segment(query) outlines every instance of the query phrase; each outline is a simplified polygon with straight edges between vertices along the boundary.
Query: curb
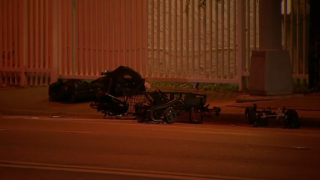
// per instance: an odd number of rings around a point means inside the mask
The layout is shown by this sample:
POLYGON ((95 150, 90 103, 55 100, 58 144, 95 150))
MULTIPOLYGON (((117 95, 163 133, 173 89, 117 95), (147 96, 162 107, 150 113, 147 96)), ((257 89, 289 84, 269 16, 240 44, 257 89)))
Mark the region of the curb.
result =
MULTIPOLYGON (((101 113, 97 112, 97 114, 85 113, 76 113, 60 112, 38 111, 26 111, 6 110, 2 110, 1 109, 0 114, 11 115, 11 114, 18 115, 30 115, 55 116, 64 116, 65 118, 69 117, 90 118, 99 119, 103 119, 103 115, 101 113)), ((206 124, 213 124, 238 125, 244 125, 251 126, 246 123, 246 119, 244 115, 244 113, 239 113, 229 112, 223 113, 218 116, 214 116, 211 118, 204 118, 203 123, 206 124)), ((318 117, 299 117, 300 121, 301 127, 316 128, 320 128, 320 122, 318 117)), ((278 125, 276 126, 281 126, 281 122, 275 122, 279 120, 273 119, 269 119, 274 123, 278 125)), ((121 118, 117 120, 133 120, 131 119, 121 119, 121 118)), ((180 122, 184 123, 188 121, 178 121, 176 122, 180 122)))
POLYGON ((294 94, 290 95, 279 95, 267 96, 263 96, 247 95, 240 95, 237 97, 236 98, 236 103, 252 102, 263 101, 278 100, 287 99, 291 98, 304 97, 304 94, 294 94))

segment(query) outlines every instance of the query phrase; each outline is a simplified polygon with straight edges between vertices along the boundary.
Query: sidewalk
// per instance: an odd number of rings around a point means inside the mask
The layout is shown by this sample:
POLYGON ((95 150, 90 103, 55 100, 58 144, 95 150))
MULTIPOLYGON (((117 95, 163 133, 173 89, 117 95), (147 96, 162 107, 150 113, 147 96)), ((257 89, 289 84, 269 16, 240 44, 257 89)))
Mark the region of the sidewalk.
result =
MULTIPOLYGON (((274 108, 280 108, 284 106, 298 111, 301 127, 313 127, 320 128, 320 93, 314 93, 305 95, 301 94, 298 94, 286 96, 250 96, 246 94, 237 92, 228 92, 200 91, 193 89, 183 89, 182 90, 208 94, 207 95, 207 102, 212 106, 217 106, 221 107, 221 115, 212 119, 205 119, 204 123, 208 122, 212 123, 245 124, 246 122, 244 115, 245 107, 252 106, 255 102, 259 108, 265 108, 269 107, 274 108)), ((55 116, 53 115, 66 116, 82 116, 96 118, 102 118, 102 114, 89 107, 89 102, 79 103, 73 104, 69 103, 51 102, 48 99, 48 87, 31 87, 27 88, 11 87, 7 87, 3 88, 0 88, 0 114, 33 114, 55 116)), ((163 91, 171 91, 175 89, 162 88, 163 91)), ((176 89, 178 92, 182 89, 176 89)))

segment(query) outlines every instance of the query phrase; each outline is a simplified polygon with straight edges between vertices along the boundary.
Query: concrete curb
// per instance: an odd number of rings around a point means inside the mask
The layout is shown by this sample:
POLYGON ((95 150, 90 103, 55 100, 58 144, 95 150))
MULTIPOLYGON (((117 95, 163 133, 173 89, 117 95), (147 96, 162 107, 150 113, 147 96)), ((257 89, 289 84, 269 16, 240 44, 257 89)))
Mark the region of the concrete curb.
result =
POLYGON ((236 102, 238 103, 251 102, 263 101, 278 100, 293 98, 302 97, 305 95, 303 94, 294 94, 290 95, 282 95, 266 96, 262 96, 246 95, 240 95, 236 98, 236 102))
MULTIPOLYGON (((40 111, 28 111, 6 110, 2 110, 1 109, 0 114, 9 115, 30 115, 37 116, 35 115, 44 116, 50 116, 69 117, 90 118, 99 119, 103 119, 103 115, 99 112, 93 113, 84 113, 66 112, 62 112, 40 111)), ((204 124, 216 124, 237 125, 244 125, 251 126, 246 123, 246 119, 243 113, 228 112, 224 113, 222 112, 220 116, 213 116, 213 118, 205 118, 203 121, 204 124)), ((318 117, 305 117, 301 116, 303 117, 299 117, 302 129, 304 127, 320 128, 320 122, 318 117)), ((274 122, 280 126, 281 126, 281 122, 276 122, 278 120, 272 119, 270 121, 274 122)), ((133 120, 131 119, 118 119, 121 120, 133 120)), ((188 122, 186 121, 178 121, 181 122, 188 122)))

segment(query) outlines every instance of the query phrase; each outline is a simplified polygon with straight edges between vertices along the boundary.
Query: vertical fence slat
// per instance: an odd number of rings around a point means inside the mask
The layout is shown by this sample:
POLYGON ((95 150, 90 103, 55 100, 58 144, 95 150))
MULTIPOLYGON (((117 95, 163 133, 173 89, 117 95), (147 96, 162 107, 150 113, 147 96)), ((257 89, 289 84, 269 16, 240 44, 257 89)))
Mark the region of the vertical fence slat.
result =
POLYGON ((166 0, 163 0, 162 3, 163 4, 162 8, 163 12, 162 13, 163 23, 162 27, 163 37, 162 49, 162 53, 163 59, 162 58, 163 65, 161 66, 163 70, 162 69, 163 73, 163 77, 166 77, 166 70, 167 72, 166 63, 166 0))
POLYGON ((291 57, 291 62, 292 72, 295 73, 294 62, 293 58, 294 59, 293 43, 293 36, 294 38, 293 34, 294 30, 293 32, 294 27, 293 22, 294 14, 293 16, 294 12, 293 14, 294 10, 293 7, 293 3, 294 5, 293 0, 291 0, 291 13, 290 17, 291 21, 290 22, 291 36, 290 40, 291 39, 290 49, 291 53, 290 51, 291 57))
POLYGON ((303 42, 302 46, 303 50, 302 49, 303 53, 302 64, 303 69, 302 73, 305 74, 306 74, 306 45, 307 47, 306 42, 306 34, 307 36, 306 29, 306 25, 307 17, 306 19, 307 13, 307 0, 304 0, 303 5, 303 31, 302 36, 303 34, 303 42))
MULTIPOLYGON (((5 32, 1 31, 0 32, 0 54, 1 56, 0 61, 1 59, 0 63, 1 67, 6 67, 3 65, 4 61, 4 55, 3 53, 5 52, 2 45, 3 41, 3 33, 5 32)), ((3 17, 1 12, 0 15, 0 20, 1 18, 0 25, 0 29, 2 29, 4 25, 4 21, 2 21, 3 17)), ((4 84, 3 83, 3 72, 0 72, 0 85, 4 84)), ((0 11, 3 12, 4 12, 5 7, 4 9, 2 4, 3 2, 4 1, 0 1, 0 11)))
POLYGON ((218 78, 218 70, 219 72, 218 63, 218 58, 219 50, 219 46, 218 42, 219 42, 218 34, 219 30, 218 15, 219 14, 218 11, 219 9, 218 8, 219 2, 218 1, 214 1, 216 2, 215 5, 215 52, 216 50, 215 55, 215 78, 218 78))
MULTIPOLYGON (((48 1, 44 1, 44 16, 43 20, 44 28, 44 62, 44 68, 47 69, 49 68, 49 61, 50 63, 49 54, 49 23, 52 23, 49 17, 50 12, 49 7, 53 8, 52 7, 52 6, 47 5, 50 3, 48 1)), ((45 85, 48 85, 50 83, 49 80, 49 73, 46 73, 45 80, 45 85)))
MULTIPOLYGON (((115 67, 115 60, 116 56, 115 52, 116 48, 115 41, 115 30, 116 32, 115 26, 116 28, 115 21, 115 10, 116 6, 114 1, 112 0, 112 10, 109 12, 112 12, 112 19, 110 15, 110 17, 112 20, 112 24, 113 26, 111 27, 113 31, 112 32, 113 36, 112 37, 112 68, 115 67)), ((107 50, 109 50, 108 48, 107 50)))
POLYGON ((157 0, 157 57, 156 64, 157 66, 156 77, 159 77, 160 73, 159 74, 160 66, 160 0, 157 0))
POLYGON ((132 13, 133 15, 134 13, 134 35, 133 33, 134 39, 133 43, 134 45, 134 60, 133 58, 134 64, 134 69, 138 70, 136 71, 141 71, 141 69, 138 69, 138 64, 137 66, 138 60, 137 56, 138 54, 138 45, 137 41, 138 33, 137 34, 138 30, 138 14, 137 16, 138 12, 137 7, 138 7, 137 2, 138 4, 137 0, 135 0, 134 3, 134 7, 132 13))
MULTIPOLYGON (((186 22, 185 26, 186 32, 185 34, 186 38, 186 59, 185 63, 183 61, 184 57, 183 54, 183 44, 184 46, 183 39, 183 21, 184 23, 183 16, 183 6, 184 8, 183 2, 185 1, 180 1, 180 72, 180 77, 189 77, 189 58, 189 43, 190 45, 189 36, 189 28, 190 14, 188 9, 188 12, 186 14, 186 22), (184 63, 185 65, 186 65, 186 69, 184 68, 184 63), (183 71, 185 70, 185 72, 183 71), (183 73, 184 72, 184 75, 183 73)), ((184 5, 186 6, 188 4, 184 5)), ((187 3, 189 2, 185 2, 187 3)))
MULTIPOLYGON (((143 23, 143 26, 146 32, 145 31, 146 36, 142 36, 144 37, 144 39, 142 47, 144 47, 145 51, 145 56, 144 54, 145 58, 144 56, 145 62, 147 65, 148 61, 148 57, 149 51, 148 52, 149 48, 148 45, 149 33, 148 29, 149 25, 149 9, 148 5, 149 5, 147 0, 144 0, 145 4, 144 9, 145 9, 144 13, 145 11, 145 23, 143 23)), ((146 64, 145 66, 146 70, 146 75, 148 74, 148 70, 149 68, 146 64)), ((151 32, 153 32, 152 30, 151 32)))
POLYGON ((284 11, 284 49, 287 50, 287 0, 285 0, 283 1, 284 11))
POLYGON ((257 10, 256 1, 253 1, 253 47, 256 51, 257 47, 256 42, 256 34, 257 34, 256 30, 257 22, 256 24, 257 10))
MULTIPOLYGON (((110 12, 109 3, 111 1, 108 1, 100 0, 100 14, 102 17, 102 21, 100 29, 100 38, 101 56, 100 58, 102 70, 105 70, 108 66, 105 65, 108 63, 106 61, 110 62, 108 50, 107 52, 106 49, 109 49, 105 47, 105 43, 108 47, 110 43, 109 37, 111 36, 108 29, 104 27, 108 24, 110 25, 109 16, 109 10, 110 12), (104 17, 106 18, 103 18, 104 17)), ((110 67, 110 64, 109 66, 110 67)))
MULTIPOLYGON (((30 65, 29 63, 29 68, 33 68, 34 66, 34 52, 35 48, 34 43, 34 13, 35 12, 34 9, 34 2, 31 0, 30 1, 30 9, 29 7, 30 11, 29 10, 30 16, 29 15, 30 20, 30 32, 29 30, 30 34, 29 41, 30 46, 29 51, 30 51, 29 55, 29 59, 30 65)), ((29 83, 32 87, 33 84, 33 82, 31 79, 29 83)), ((32 79, 34 77, 29 73, 29 76, 30 74, 32 79)))
MULTIPOLYGON (((12 1, 9 1, 8 4, 8 21, 9 21, 8 24, 8 66, 9 68, 13 67, 13 35, 13 6, 12 1)), ((9 79, 11 85, 12 82, 12 74, 11 72, 7 74, 9 74, 9 79)))
MULTIPOLYGON (((12 1, 9 1, 8 4, 8 22, 8 41, 8 67, 11 68, 13 67, 13 34, 13 6, 12 1)), ((13 84, 13 72, 8 72, 7 74, 9 79, 8 80, 9 83, 12 84, 13 84)))
MULTIPOLYGON (((198 14, 197 18, 198 22, 198 53, 197 68, 198 72, 196 77, 199 78, 200 78, 201 73, 200 69, 201 55, 200 57, 201 53, 201 8, 198 7, 198 14)), ((200 1, 197 2, 200 3, 200 1)))
POLYGON ((90 2, 91 6, 90 11, 90 19, 91 23, 90 27, 90 50, 91 48, 90 61, 91 62, 90 69, 91 67, 90 75, 95 75, 95 67, 96 61, 95 57, 96 53, 95 54, 96 48, 96 41, 95 37, 96 27, 97 22, 96 24, 97 19, 95 19, 95 15, 96 11, 95 3, 96 1, 91 0, 90 2))
POLYGON ((230 0, 228 0, 227 3, 227 79, 230 79, 230 10, 231 12, 230 3, 231 3, 230 0))
POLYGON ((300 43, 300 26, 299 28, 300 22, 300 0, 297 0, 297 5, 296 9, 297 7, 296 22, 296 56, 295 61, 296 69, 295 71, 298 75, 300 72, 300 52, 299 54, 300 47, 299 49, 300 43))
POLYGON ((213 38, 212 40, 213 36, 212 37, 213 31, 213 10, 212 5, 213 7, 213 1, 209 1, 209 19, 210 23, 209 32, 210 39, 209 37, 209 63, 210 61, 209 68, 209 77, 207 78, 211 79, 212 77, 212 62, 213 64, 212 58, 213 60, 212 54, 213 46, 212 48, 213 43, 212 45, 213 38))
POLYGON ((224 1, 221 1, 221 79, 224 79, 224 72, 225 66, 224 68, 225 63, 224 60, 225 62, 224 56, 225 50, 224 43, 225 39, 224 36, 225 28, 224 9, 224 1))
MULTIPOLYGON (((140 58, 139 63, 140 61, 139 65, 142 75, 146 75, 147 74, 144 70, 146 69, 143 69, 143 63, 145 68, 148 68, 148 65, 144 64, 144 62, 148 62, 143 59, 144 55, 143 57, 143 52, 144 38, 142 37, 147 36, 149 35, 145 34, 144 17, 144 13, 140 11, 141 14, 139 18, 140 18, 140 24, 139 24, 141 28, 141 30, 139 34, 140 38, 140 48, 139 46, 140 52, 140 58)), ((140 2, 141 6, 140 5, 141 10, 148 10, 144 8, 144 4, 148 4, 143 1, 145 0, 143 0, 140 2)), ((146 23, 148 20, 148 14, 147 12, 146 19, 146 23)), ((148 51, 146 48, 146 53, 147 55, 148 51)))
MULTIPOLYGON (((2 63, 4 63, 4 68, 8 67, 8 61, 7 57, 8 53, 8 26, 9 28, 8 21, 8 10, 7 1, 4 1, 3 9, 5 10, 3 10, 4 14, 3 12, 4 21, 4 25, 2 26, 4 26, 3 30, 4 28, 3 36, 4 40, 3 47, 4 51, 2 53, 2 63)), ((5 80, 4 78, 4 83, 8 84, 7 79, 7 73, 2 73, 5 74, 4 76, 5 80)))
POLYGON ((237 1, 238 8, 237 15, 237 45, 238 43, 237 50, 237 58, 238 56, 237 63, 237 78, 239 86, 239 90, 243 90, 242 77, 243 66, 245 66, 246 52, 246 37, 245 39, 246 34, 245 29, 246 31, 246 15, 245 17, 246 8, 245 1, 237 1))
MULTIPOLYGON (((18 18, 18 1, 17 0, 13 1, 14 3, 14 16, 13 20, 14 26, 14 67, 18 68, 18 62, 19 56, 18 51, 19 53, 18 44, 19 44, 18 41, 18 21, 19 23, 18 18)), ((15 81, 16 79, 15 85, 18 85, 18 78, 15 78, 15 81)), ((0 39, 0 44, 2 44, 1 38, 0 39)), ((0 52, 2 52, 1 47, 0 48, 0 52)), ((1 20, 1 15, 0 18, 1 20)), ((1 10, 1 6, 0 8, 1 10)), ((1 36, 1 33, 0 35, 1 36)))
POLYGON ((95 18, 94 24, 95 22, 94 40, 95 38, 95 56, 94 60, 95 64, 95 71, 94 75, 98 75, 100 74, 99 72, 101 67, 100 63, 101 63, 99 56, 100 52, 100 45, 99 40, 98 38, 100 34, 100 30, 99 26, 100 26, 102 22, 101 21, 101 16, 99 16, 99 10, 101 6, 99 3, 99 0, 96 0, 95 3, 95 12, 94 16, 95 14, 94 20, 95 18))
MULTIPOLYGON (((234 58, 233 65, 233 79, 236 79, 237 77, 237 32, 236 28, 234 29, 233 38, 233 60, 234 58)), ((238 0, 234 0, 233 3, 233 16, 234 14, 233 19, 233 23, 234 21, 233 27, 237 27, 236 25, 237 23, 237 5, 236 1, 238 0)))
MULTIPOLYGON (((154 17, 155 17, 154 13, 154 9, 155 5, 154 0, 152 0, 151 11, 151 65, 150 63, 151 68, 151 72, 147 74, 150 74, 152 78, 153 74, 154 75, 153 71, 154 73, 154 63, 153 63, 155 55, 154 54, 154 43, 155 45, 154 36, 155 33, 154 28, 154 17)), ((148 8, 148 5, 147 6, 148 8)))
MULTIPOLYGON (((44 20, 43 20, 45 16, 44 13, 44 2, 42 1, 40 1, 39 11, 40 21, 40 34, 39 51, 39 66, 41 69, 42 71, 44 68, 44 64, 45 58, 43 57, 44 55, 44 20)), ((44 85, 45 73, 42 72, 40 75, 40 85, 42 86, 44 85)))
POLYGON ((251 31, 250 32, 251 27, 251 23, 250 10, 251 10, 250 3, 252 1, 248 0, 246 1, 247 7, 246 12, 247 18, 246 23, 247 21, 247 42, 246 40, 247 48, 246 59, 245 63, 246 61, 245 71, 248 72, 250 68, 249 65, 250 67, 250 47, 251 43, 250 39, 251 31))
POLYGON ((34 85, 37 86, 38 86, 39 74, 38 70, 39 66, 39 39, 40 41, 39 32, 39 2, 38 0, 34 0, 34 20, 35 28, 34 33, 35 33, 34 50, 34 56, 35 66, 32 68, 36 68, 37 70, 36 72, 32 72, 35 74, 34 78, 34 85))
MULTIPOLYGON (((168 10, 169 8, 168 21, 169 21, 168 24, 169 27, 168 28, 169 35, 168 40, 168 44, 169 42, 168 47, 169 50, 168 55, 169 53, 168 62, 168 67, 170 68, 168 77, 172 77, 171 75, 172 67, 171 69, 172 61, 171 63, 172 59, 172 43, 171 39, 172 35, 171 37, 172 31, 172 1, 169 0, 168 2, 169 4, 168 10)), ((175 70, 176 70, 176 66, 173 66, 175 70)))
MULTIPOLYGON (((175 33, 174 38, 175 46, 174 44, 175 49, 175 53, 174 64, 175 68, 174 75, 173 77, 177 78, 178 76, 177 64, 178 60, 178 0, 175 0, 175 6, 174 4, 175 10, 175 16, 174 16, 175 18, 174 23, 175 21, 174 25, 175 25, 174 27, 175 31, 174 31, 175 33)), ((181 74, 182 70, 180 65, 180 72, 179 76, 181 77, 181 74)))

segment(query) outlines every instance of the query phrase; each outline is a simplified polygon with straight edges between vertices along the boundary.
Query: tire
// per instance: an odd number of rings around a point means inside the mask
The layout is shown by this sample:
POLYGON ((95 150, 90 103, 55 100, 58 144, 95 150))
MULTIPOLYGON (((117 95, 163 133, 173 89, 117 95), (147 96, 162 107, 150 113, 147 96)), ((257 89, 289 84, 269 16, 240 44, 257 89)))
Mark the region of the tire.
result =
POLYGON ((252 107, 246 107, 245 112, 245 116, 247 120, 248 125, 249 124, 253 124, 255 123, 257 118, 256 117, 256 113, 254 108, 252 107))
POLYGON ((165 122, 169 124, 173 123, 177 118, 176 112, 175 111, 173 107, 169 107, 165 109, 164 114, 165 122))
POLYGON ((285 113, 284 122, 284 126, 288 128, 300 128, 300 124, 297 111, 292 109, 288 109, 285 113))

